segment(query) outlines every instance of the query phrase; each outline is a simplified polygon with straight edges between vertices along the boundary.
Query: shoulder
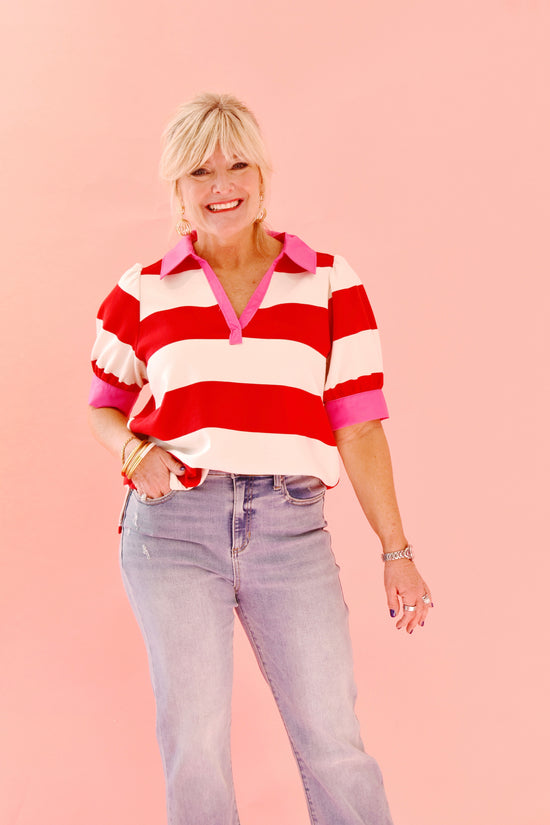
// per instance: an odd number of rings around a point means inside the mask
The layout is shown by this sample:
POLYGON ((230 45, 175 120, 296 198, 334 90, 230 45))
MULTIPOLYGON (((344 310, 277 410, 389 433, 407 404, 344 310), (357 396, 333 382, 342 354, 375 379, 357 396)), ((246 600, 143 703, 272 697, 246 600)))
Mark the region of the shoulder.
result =
POLYGON ((143 276, 149 275, 160 276, 162 262, 162 258, 151 264, 145 266, 140 263, 135 263, 123 273, 118 282, 117 287, 134 298, 139 301, 143 276))
POLYGON ((317 252, 317 269, 324 269, 328 272, 329 282, 333 291, 360 286, 362 282, 357 273, 349 263, 345 257, 340 254, 317 252))
POLYGON ((118 287, 127 293, 139 300, 139 287, 140 279, 143 269, 142 265, 140 263, 136 263, 122 274, 118 282, 118 287))
POLYGON ((130 291, 139 285, 142 276, 149 275, 160 275, 163 261, 163 258, 160 259, 150 264, 144 265, 140 263, 136 263, 124 272, 117 284, 123 288, 128 287, 130 291))
POLYGON ((141 264, 135 264, 122 274, 117 283, 103 300, 99 308, 98 315, 99 318, 105 320, 110 317, 139 311, 140 291, 140 274, 142 269, 141 264))

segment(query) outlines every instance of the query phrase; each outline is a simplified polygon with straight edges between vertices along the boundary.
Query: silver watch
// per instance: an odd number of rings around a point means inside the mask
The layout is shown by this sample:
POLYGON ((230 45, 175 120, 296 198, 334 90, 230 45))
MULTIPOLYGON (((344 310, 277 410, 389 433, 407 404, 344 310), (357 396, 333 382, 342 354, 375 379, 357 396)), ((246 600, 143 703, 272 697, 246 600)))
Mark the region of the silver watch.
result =
POLYGON ((412 549, 412 545, 408 545, 402 550, 396 551, 382 554, 381 557, 384 562, 389 561, 397 560, 402 558, 406 558, 412 561, 414 557, 412 549))

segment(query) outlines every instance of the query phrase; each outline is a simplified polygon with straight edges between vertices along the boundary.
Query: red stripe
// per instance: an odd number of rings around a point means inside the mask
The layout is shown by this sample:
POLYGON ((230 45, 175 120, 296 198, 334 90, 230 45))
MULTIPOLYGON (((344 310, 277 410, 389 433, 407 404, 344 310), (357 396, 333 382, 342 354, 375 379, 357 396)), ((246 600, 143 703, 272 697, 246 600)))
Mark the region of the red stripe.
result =
POLYGON ((334 255, 325 253, 317 252, 317 267, 333 267, 334 263, 334 255))
POLYGON ((383 385, 383 373, 379 372, 364 376, 338 384, 329 390, 325 391, 323 398, 324 403, 347 396, 375 389, 381 389, 383 385))
POLYGON ((142 274, 156 274, 160 275, 162 262, 163 259, 161 259, 146 267, 143 267, 141 271, 142 274))
POLYGON ((127 384, 121 381, 113 374, 105 371, 97 366, 97 361, 93 360, 92 363, 92 369, 96 376, 107 383, 117 388, 130 392, 138 392, 142 389, 138 384, 127 384))
POLYGON ((329 302, 329 309, 331 313, 333 340, 341 338, 361 331, 377 328, 376 321, 371 306, 364 288, 361 284, 333 292, 329 302))
POLYGON ((221 310, 218 305, 207 307, 194 307, 184 306, 153 313, 142 320, 138 345, 137 354, 140 359, 147 361, 153 353, 161 348, 177 341, 191 339, 223 339, 229 337, 229 330, 221 310))
MULTIPOLYGON (((137 354, 139 358, 147 362, 153 353, 161 348, 177 341, 193 339, 229 339, 229 328, 218 305, 209 307, 192 307, 186 306, 160 311, 149 316, 142 320, 137 354)), ((243 331, 243 336, 249 338, 289 340, 305 344, 326 357, 330 350, 330 341, 327 309, 313 305, 295 304, 284 304, 258 310, 243 331)))
MULTIPOLYGON (((294 261, 285 253, 275 267, 275 271, 278 271, 288 273, 299 273, 308 271, 294 261)), ((316 264, 317 268, 322 267, 332 267, 334 263, 334 256, 326 253, 322 253, 316 252, 316 264)))
MULTIPOLYGON (((166 275, 170 275, 177 274, 188 271, 201 269, 200 265, 197 260, 190 255, 187 255, 184 259, 167 272, 166 275)), ((156 274, 160 275, 162 262, 162 259, 142 269, 142 274, 156 274)))
POLYGON ((294 434, 310 437, 334 447, 334 438, 323 403, 320 397, 295 388, 273 385, 260 385, 226 382, 201 382, 166 393, 161 408, 155 411, 153 398, 131 424, 133 431, 153 435, 160 440, 169 441, 205 427, 214 427, 245 432, 294 434))
POLYGON ((284 253, 279 260, 276 265, 274 270, 275 272, 296 273, 303 273, 308 271, 305 268, 297 263, 285 253, 284 253))
POLYGON ((103 323, 103 328, 114 334, 122 342, 133 346, 137 335, 139 324, 139 302, 132 296, 117 285, 102 303, 97 316, 103 323))
POLYGON ((280 339, 294 341, 305 344, 327 358, 331 346, 328 309, 308 304, 286 303, 258 310, 246 327, 243 333, 246 337, 266 339, 280 339))

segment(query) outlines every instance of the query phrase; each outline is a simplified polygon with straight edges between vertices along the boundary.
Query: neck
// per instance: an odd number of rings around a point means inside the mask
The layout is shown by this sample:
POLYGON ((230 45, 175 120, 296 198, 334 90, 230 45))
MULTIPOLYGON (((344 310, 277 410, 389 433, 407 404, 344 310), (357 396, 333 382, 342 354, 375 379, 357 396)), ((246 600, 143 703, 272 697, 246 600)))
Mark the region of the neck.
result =
POLYGON ((199 256, 207 260, 214 270, 228 270, 241 268, 251 261, 258 258, 259 254, 256 245, 253 227, 248 227, 242 233, 226 238, 221 238, 211 235, 198 233, 194 246, 195 250, 199 256))

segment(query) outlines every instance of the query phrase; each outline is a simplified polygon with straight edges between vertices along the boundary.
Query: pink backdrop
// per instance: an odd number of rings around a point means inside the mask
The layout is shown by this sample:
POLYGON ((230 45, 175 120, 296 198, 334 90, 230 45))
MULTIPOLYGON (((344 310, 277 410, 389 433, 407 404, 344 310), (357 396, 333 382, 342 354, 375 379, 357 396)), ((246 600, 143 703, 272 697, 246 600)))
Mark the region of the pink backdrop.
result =
MULTIPOLYGON (((145 651, 119 579, 116 524, 122 492, 114 460, 94 443, 85 424, 90 352, 97 306, 127 266, 154 261, 175 241, 166 192, 156 179, 160 130, 178 103, 203 90, 232 91, 251 104, 263 126, 276 166, 270 210, 271 226, 298 234, 320 250, 343 253, 364 279, 381 327, 391 419, 387 424, 404 521, 437 604, 427 626, 410 637, 397 633, 387 613, 378 546, 346 481, 328 495, 328 515, 352 624, 359 692, 358 710, 367 747, 381 763, 396 825, 540 825, 548 820, 547 769, 549 681, 547 615, 549 560, 547 525, 548 284, 550 7, 544 0, 362 0, 281 0, 275 6, 244 0, 190 4, 163 0, 139 6, 126 0, 30 0, 5 10, 2 188, 6 197, 2 272, 3 486, 0 822, 4 825, 147 825, 164 821, 164 794, 145 651)), ((235 777, 242 825, 304 825, 308 820, 298 772, 273 700, 237 623, 233 738, 235 777)))

